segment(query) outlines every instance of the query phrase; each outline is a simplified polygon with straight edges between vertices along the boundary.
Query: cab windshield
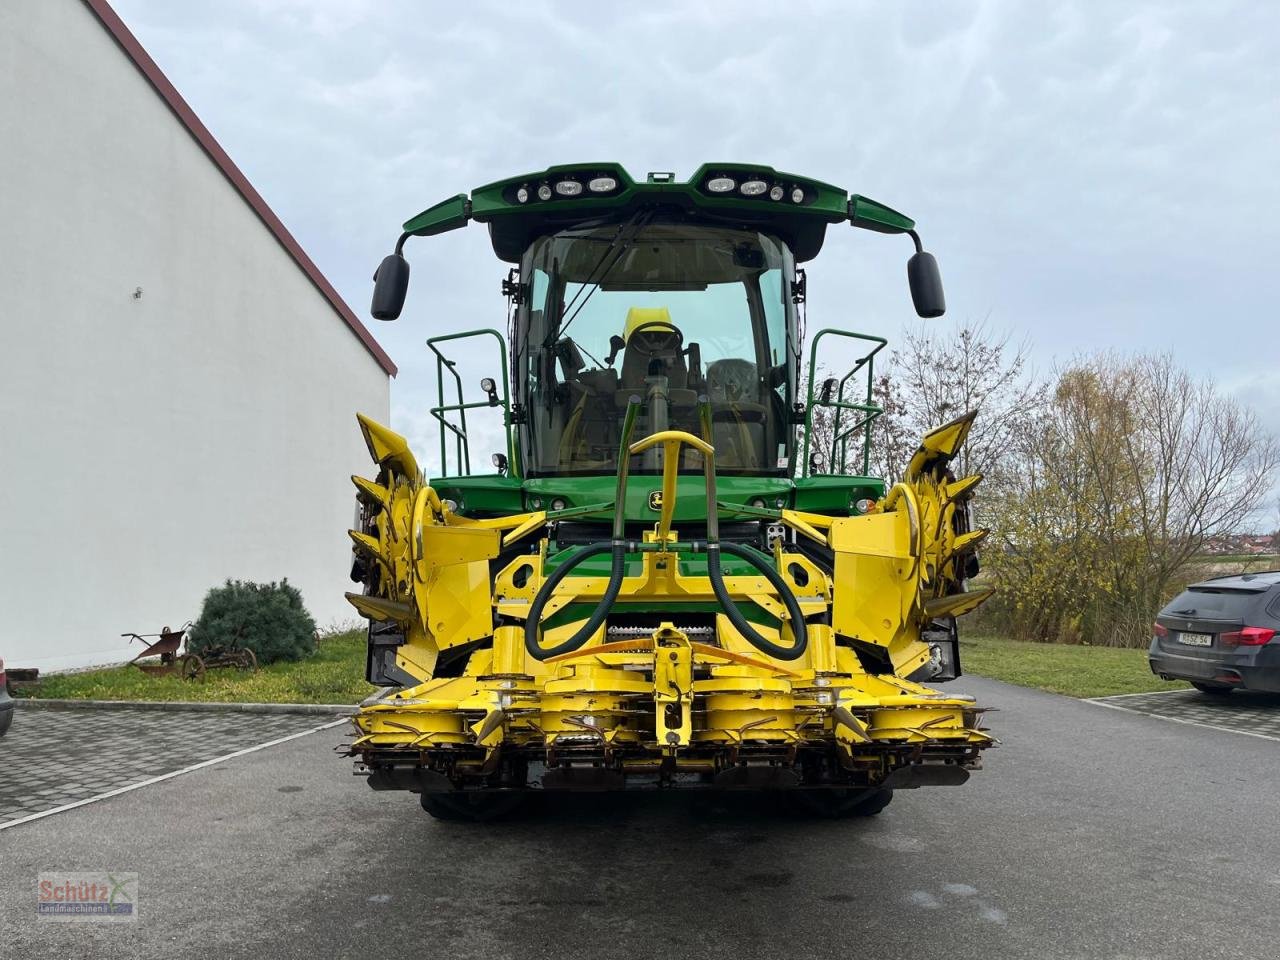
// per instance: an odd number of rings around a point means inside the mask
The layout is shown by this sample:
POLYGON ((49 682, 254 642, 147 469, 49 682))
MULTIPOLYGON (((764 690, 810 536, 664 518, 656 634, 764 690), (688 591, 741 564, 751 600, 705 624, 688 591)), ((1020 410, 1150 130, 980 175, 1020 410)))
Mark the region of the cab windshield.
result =
MULTIPOLYGON (((529 292, 517 325, 515 366, 527 404, 524 446, 529 475, 613 473, 616 469, 622 419, 629 397, 638 396, 643 404, 633 439, 666 429, 682 429, 699 436, 698 398, 706 395, 711 405, 717 471, 785 475, 792 449, 788 421, 795 352, 789 279, 793 269, 789 252, 778 240, 753 231, 681 224, 638 224, 631 222, 568 231, 534 242, 521 269, 529 292)), ((657 448, 631 462, 632 471, 645 472, 661 469, 657 448)), ((681 469, 702 469, 694 453, 688 452, 681 469)))

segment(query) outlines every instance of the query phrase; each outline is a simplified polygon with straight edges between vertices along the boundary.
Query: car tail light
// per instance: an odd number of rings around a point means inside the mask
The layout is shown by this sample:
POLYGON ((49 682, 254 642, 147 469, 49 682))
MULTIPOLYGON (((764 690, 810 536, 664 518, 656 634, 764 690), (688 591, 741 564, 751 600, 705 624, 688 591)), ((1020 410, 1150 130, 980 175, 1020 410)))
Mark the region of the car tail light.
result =
POLYGON ((1169 630, 1158 622, 1154 622, 1153 627, 1154 635, 1159 638, 1167 638, 1169 630))
POLYGON ((1260 646, 1269 643, 1276 634, 1275 629, 1255 627, 1245 627, 1240 630, 1221 634, 1220 639, 1223 644, 1233 646, 1243 645, 1250 646, 1260 646))

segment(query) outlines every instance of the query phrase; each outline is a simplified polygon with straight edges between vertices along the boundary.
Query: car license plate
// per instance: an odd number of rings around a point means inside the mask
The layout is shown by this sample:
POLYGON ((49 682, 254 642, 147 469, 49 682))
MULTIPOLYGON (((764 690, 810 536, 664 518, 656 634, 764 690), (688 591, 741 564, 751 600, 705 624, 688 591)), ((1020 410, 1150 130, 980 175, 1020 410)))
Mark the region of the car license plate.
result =
POLYGON ((1196 646, 1207 647, 1212 645, 1212 635, 1203 633, 1195 633, 1179 632, 1179 642, 1183 644, 1196 646))

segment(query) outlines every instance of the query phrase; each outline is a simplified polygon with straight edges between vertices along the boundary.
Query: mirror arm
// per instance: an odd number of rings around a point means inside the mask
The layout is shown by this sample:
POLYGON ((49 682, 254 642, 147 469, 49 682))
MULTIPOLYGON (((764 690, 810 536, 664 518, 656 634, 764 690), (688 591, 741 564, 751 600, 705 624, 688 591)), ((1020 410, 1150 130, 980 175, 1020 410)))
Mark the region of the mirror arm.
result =
POLYGON ((920 238, 916 231, 914 229, 906 231, 911 238, 915 246, 915 252, 920 253, 925 252, 920 238))
POLYGON ((406 232, 401 234, 396 243, 394 251, 397 255, 402 255, 402 251, 405 241, 412 235, 406 232))

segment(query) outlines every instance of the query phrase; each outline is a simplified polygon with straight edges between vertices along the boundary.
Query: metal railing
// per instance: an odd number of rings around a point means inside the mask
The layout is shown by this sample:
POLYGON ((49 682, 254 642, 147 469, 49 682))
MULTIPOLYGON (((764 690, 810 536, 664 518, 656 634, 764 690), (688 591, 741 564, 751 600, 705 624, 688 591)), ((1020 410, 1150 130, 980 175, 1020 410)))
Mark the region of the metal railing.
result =
POLYGON ((812 474, 810 459, 814 412, 817 406, 829 407, 834 410, 827 465, 829 473, 845 473, 849 441, 860 430, 863 434, 862 475, 868 475, 870 463, 871 423, 884 412, 882 407, 873 402, 874 390, 874 356, 888 344, 884 338, 833 328, 827 328, 818 332, 811 341, 808 371, 808 392, 805 413, 805 435, 800 476, 808 477, 812 474), (836 387, 828 392, 825 380, 821 391, 815 400, 816 358, 820 341, 827 336, 843 337, 874 344, 837 383, 836 387), (845 398, 846 387, 864 369, 866 376, 865 399, 861 402, 845 398), (853 423, 841 430, 841 422, 846 410, 856 417, 853 423))
POLYGON ((471 469, 466 412, 471 409, 502 407, 506 437, 507 461, 513 475, 520 475, 519 461, 511 428, 511 410, 507 352, 505 338, 495 329, 488 328, 432 337, 425 342, 436 357, 437 369, 438 405, 429 409, 429 414, 439 423, 441 467, 442 475, 470 475, 471 469), (438 345, 449 342, 488 336, 495 338, 498 348, 498 366, 501 371, 501 395, 497 404, 489 398, 482 401, 466 402, 464 398, 464 386, 456 368, 457 361, 447 357, 438 345), (445 403, 445 383, 446 373, 453 378, 456 387, 457 403, 445 403), (452 435, 455 447, 456 473, 450 474, 448 467, 448 441, 452 435), (451 421, 447 415, 457 413, 457 423, 451 421))

